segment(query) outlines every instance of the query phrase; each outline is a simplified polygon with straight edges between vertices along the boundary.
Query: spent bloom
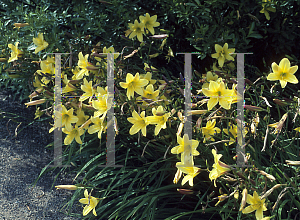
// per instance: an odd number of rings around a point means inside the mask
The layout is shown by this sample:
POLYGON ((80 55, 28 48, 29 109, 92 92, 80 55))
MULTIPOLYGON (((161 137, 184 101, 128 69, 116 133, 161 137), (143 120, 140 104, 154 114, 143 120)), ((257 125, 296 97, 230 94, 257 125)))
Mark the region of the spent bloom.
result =
POLYGON ((43 50, 48 47, 49 43, 44 40, 43 33, 38 33, 38 37, 37 38, 33 38, 33 43, 37 46, 35 50, 35 53, 37 53, 43 50))
POLYGON ((233 62, 234 58, 228 54, 230 53, 234 53, 235 51, 235 49, 233 48, 228 49, 228 45, 226 42, 222 48, 219 44, 215 44, 215 47, 216 53, 211 55, 213 57, 211 58, 216 58, 220 67, 223 67, 225 60, 232 60, 233 62))
POLYGON ((155 34, 154 27, 157 27, 161 24, 158 22, 156 22, 157 18, 157 15, 151 16, 147 13, 146 12, 146 16, 141 16, 139 17, 142 24, 143 23, 145 27, 145 28, 149 30, 152 35, 154 35, 155 34))
POLYGON ((143 94, 143 89, 141 88, 147 85, 149 81, 146 79, 140 79, 139 74, 140 73, 136 73, 136 74, 134 77, 131 73, 127 73, 126 80, 126 82, 120 82, 120 86, 125 89, 127 89, 127 95, 128 99, 131 99, 131 97, 134 97, 134 92, 136 92, 141 95, 143 94))
POLYGON ((254 191, 253 196, 252 196, 248 194, 247 197, 247 203, 251 205, 249 206, 244 209, 243 209, 242 213, 245 214, 252 213, 250 212, 256 211, 255 215, 257 220, 262 220, 263 218, 263 211, 266 211, 267 209, 265 205, 265 199, 260 199, 256 191, 254 191))
POLYGON ((18 60, 18 56, 19 58, 23 53, 22 51, 18 49, 18 46, 19 42, 16 42, 14 46, 13 44, 8 44, 8 47, 12 50, 11 55, 10 59, 9 57, 8 63, 14 61, 14 60, 18 60))
POLYGON ((84 194, 85 198, 80 199, 79 202, 83 204, 87 204, 86 205, 83 210, 83 216, 85 216, 89 214, 89 212, 93 210, 93 213, 96 217, 97 215, 95 208, 98 204, 100 200, 100 199, 89 195, 87 189, 84 192, 84 194))
POLYGON ((280 61, 279 66, 274 62, 272 63, 272 67, 273 73, 270 73, 267 78, 267 80, 274 81, 279 80, 282 88, 284 88, 288 82, 295 84, 299 83, 298 82, 298 80, 295 76, 294 73, 298 70, 298 66, 296 65, 291 67, 290 65, 290 61, 286 58, 284 58, 280 61))
POLYGON ((143 37, 145 24, 141 22, 140 24, 136 19, 134 23, 135 24, 130 23, 128 24, 131 32, 129 36, 130 39, 135 37, 136 35, 137 37, 137 39, 141 42, 143 41, 143 37))

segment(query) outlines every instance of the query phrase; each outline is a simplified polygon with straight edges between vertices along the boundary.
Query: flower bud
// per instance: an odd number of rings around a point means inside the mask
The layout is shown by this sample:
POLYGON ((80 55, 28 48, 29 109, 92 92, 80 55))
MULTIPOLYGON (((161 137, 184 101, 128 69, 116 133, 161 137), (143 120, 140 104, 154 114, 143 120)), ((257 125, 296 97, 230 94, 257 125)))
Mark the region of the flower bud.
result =
POLYGON ((238 211, 242 211, 244 208, 246 204, 247 198, 247 189, 244 189, 242 193, 242 199, 240 207, 240 210, 238 211))
POLYGON ((27 23, 15 23, 12 25, 16 26, 13 28, 19 28, 24 27, 30 25, 27 23))
POLYGON ((41 104, 45 103, 46 100, 44 99, 39 99, 41 100, 37 100, 26 103, 24 104, 28 107, 29 106, 41 104))
POLYGON ((244 108, 249 110, 252 111, 264 111, 264 109, 260 107, 248 105, 244 105, 244 108))
POLYGON ((72 190, 76 190, 79 188, 75 185, 59 185, 54 187, 57 189, 63 189, 72 190))
POLYGON ((163 34, 159 35, 156 35, 150 36, 151 38, 158 39, 163 39, 168 37, 168 34, 163 34))
POLYGON ((300 161, 294 161, 286 160, 285 162, 289 165, 297 165, 295 166, 300 165, 300 161))

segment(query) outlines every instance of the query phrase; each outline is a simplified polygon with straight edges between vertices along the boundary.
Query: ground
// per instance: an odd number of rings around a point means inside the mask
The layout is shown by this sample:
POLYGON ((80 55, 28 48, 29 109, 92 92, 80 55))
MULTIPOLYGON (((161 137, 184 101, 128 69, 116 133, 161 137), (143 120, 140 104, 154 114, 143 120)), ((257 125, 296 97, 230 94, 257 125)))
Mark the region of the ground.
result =
MULTIPOLYGON (((58 219, 70 220, 81 219, 65 215, 67 209, 62 207, 74 191, 58 190, 51 188, 56 175, 58 171, 51 172, 41 177, 36 186, 32 189, 32 185, 42 170, 53 158, 53 151, 44 147, 53 141, 52 135, 49 135, 48 131, 50 127, 49 122, 39 122, 26 127, 30 122, 34 116, 34 111, 35 107, 26 108, 26 106, 17 102, 13 102, 6 92, 0 91, 0 220, 15 220, 20 219, 24 220, 28 219, 33 220, 53 220, 58 219), (19 132, 15 137, 15 131, 19 132), (15 117, 14 121, 11 117, 15 117)), ((59 176, 54 185, 67 184, 72 184, 72 176, 65 174, 59 176)), ((73 205, 73 211, 79 213, 83 210, 78 202, 73 205)))

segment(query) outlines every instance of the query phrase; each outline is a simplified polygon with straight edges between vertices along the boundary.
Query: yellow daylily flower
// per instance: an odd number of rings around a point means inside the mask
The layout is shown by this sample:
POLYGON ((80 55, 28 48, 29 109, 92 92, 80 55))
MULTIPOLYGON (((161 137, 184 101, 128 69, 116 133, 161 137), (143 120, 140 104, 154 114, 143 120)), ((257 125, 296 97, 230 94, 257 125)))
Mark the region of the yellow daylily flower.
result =
MULTIPOLYGON (((119 55, 119 53, 115 53, 115 50, 113 46, 112 46, 108 48, 104 47, 103 49, 103 53, 114 53, 114 59, 117 59, 119 55)), ((106 60, 106 57, 105 58, 106 60)))
POLYGON ((44 40, 43 33, 38 33, 38 37, 37 38, 33 38, 33 43, 38 47, 35 49, 35 53, 37 53, 43 50, 48 47, 49 43, 44 40))
POLYGON ((85 115, 85 113, 81 108, 77 110, 76 113, 77 118, 78 116, 78 121, 76 123, 77 126, 81 126, 83 124, 88 120, 89 116, 85 115))
POLYGON ((76 66, 75 69, 72 69, 73 77, 72 75, 72 80, 76 80, 78 78, 78 74, 80 71, 80 70, 79 66, 76 66))
POLYGON ((37 70, 37 73, 43 76, 44 76, 41 81, 45 84, 48 84, 50 82, 50 78, 43 75, 47 74, 52 75, 53 78, 55 74, 55 69, 53 64, 51 63, 49 63, 45 60, 40 62, 40 66, 41 70, 37 70))
POLYGON ((92 83, 94 82, 90 81, 88 82, 85 77, 83 81, 84 83, 85 84, 81 85, 81 89, 85 92, 79 99, 79 101, 83 101, 87 99, 90 99, 91 101, 93 94, 94 96, 94 91, 95 93, 92 83))
POLYGON ((188 150, 192 156, 196 156, 200 154, 199 153, 196 149, 198 147, 199 143, 197 140, 189 140, 189 138, 187 134, 185 134, 183 138, 177 135, 177 142, 179 145, 172 148, 171 151, 172 154, 179 154, 184 152, 188 150))
POLYGON ((272 12, 276 12, 276 8, 271 4, 273 4, 271 0, 262 0, 262 7, 263 7, 261 11, 260 12, 260 13, 264 13, 268 21, 269 19, 270 21, 270 16, 268 11, 272 12))
POLYGON ((142 74, 140 75, 140 79, 146 79, 150 82, 148 83, 154 85, 156 82, 156 80, 153 80, 152 77, 152 73, 150 72, 145 73, 147 74, 142 74))
POLYGON ((136 35, 137 37, 137 38, 141 43, 143 40, 143 36, 144 32, 145 24, 141 22, 140 24, 136 19, 134 23, 135 24, 130 23, 128 24, 131 31, 132 31, 129 36, 130 39, 135 37, 136 35))
POLYGON ((267 80, 274 81, 279 80, 282 88, 284 88, 288 82, 295 84, 299 83, 298 82, 298 80, 295 76, 294 73, 298 70, 298 66, 296 65, 291 67, 290 65, 290 61, 286 58, 284 58, 280 61, 279 66, 274 62, 272 63, 272 67, 273 73, 270 73, 267 78, 267 80))
POLYGON ((101 139, 102 133, 103 132, 105 128, 104 117, 98 118, 100 117, 91 117, 91 121, 95 124, 93 125, 88 128, 88 132, 89 134, 98 133, 98 138, 101 139))
POLYGON ((68 130, 64 128, 62 130, 66 135, 67 133, 67 135, 64 140, 64 144, 66 145, 70 145, 74 139, 75 139, 78 144, 82 144, 82 142, 80 136, 83 135, 84 131, 83 129, 78 128, 78 127, 76 124, 75 127, 73 129, 69 130, 68 130))
POLYGON ((78 117, 77 117, 73 115, 73 111, 74 109, 72 108, 68 110, 66 108, 63 104, 62 107, 62 116, 61 114, 62 120, 62 126, 66 126, 65 127, 68 131, 72 131, 73 129, 71 124, 74 123, 76 123, 78 121, 78 117))
POLYGON ((98 117, 102 115, 106 115, 108 110, 112 107, 112 103, 108 103, 108 99, 107 95, 105 95, 99 96, 98 94, 97 99, 98 100, 93 100, 92 102, 92 106, 98 111, 94 112, 94 117, 98 117))
POLYGON ((218 133, 220 133, 221 130, 217 127, 215 127, 216 123, 216 122, 215 118, 214 120, 210 121, 207 122, 206 127, 202 127, 201 130, 204 136, 204 138, 203 143, 204 143, 209 140, 214 141, 216 140, 211 136, 213 136, 218 133))
POLYGON ((147 86, 146 89, 143 90, 143 94, 139 97, 138 96, 137 100, 143 100, 143 98, 149 99, 145 101, 142 103, 145 105, 148 103, 159 100, 157 99, 159 94, 159 90, 155 90, 154 92, 154 88, 152 84, 151 84, 147 86))
POLYGON ((226 42, 222 48, 219 44, 215 44, 215 47, 216 53, 211 55, 212 58, 216 58, 220 67, 223 67, 225 60, 232 60, 233 62, 234 58, 228 54, 230 53, 234 53, 235 51, 235 49, 233 48, 228 49, 228 45, 226 42))
POLYGON ((100 199, 89 195, 87 189, 85 189, 84 194, 85 198, 80 199, 79 202, 83 204, 87 204, 86 205, 83 210, 83 216, 85 216, 89 214, 89 212, 93 210, 93 213, 96 217, 97 215, 95 208, 98 204, 100 200, 100 199))
POLYGON ((256 211, 255 215, 257 220, 262 220, 263 218, 263 211, 266 211, 267 209, 265 205, 265 199, 260 199, 256 191, 254 191, 253 196, 252 196, 248 194, 247 197, 247 203, 251 205, 242 210, 242 213, 245 214, 252 213, 250 212, 256 211))
POLYGON ((151 16, 147 13, 146 12, 146 16, 139 16, 141 23, 143 23, 145 28, 149 30, 152 35, 154 35, 155 34, 154 27, 157 27, 161 24, 158 22, 156 22, 157 18, 157 15, 151 16))
POLYGON ((220 154, 217 154, 215 149, 212 149, 212 153, 214 157, 214 161, 213 168, 210 172, 209 175, 210 180, 213 181, 214 179, 214 185, 216 188, 216 179, 225 173, 229 171, 230 171, 230 167, 224 163, 220 161, 219 162, 220 158, 224 155, 220 154))
POLYGON ((62 88, 62 93, 66 93, 74 91, 76 91, 76 87, 74 86, 70 83, 69 84, 70 80, 67 79, 67 75, 65 74, 63 78, 63 81, 65 85, 66 86, 62 88))
POLYGON ((209 82, 212 81, 217 81, 219 79, 218 76, 219 75, 214 74, 210 71, 208 72, 207 73, 205 78, 205 82, 202 87, 203 88, 207 88, 208 90, 209 86, 209 82))
POLYGON ((14 61, 14 60, 18 60, 18 56, 19 58, 23 53, 23 51, 19 50, 18 47, 19 42, 16 42, 15 45, 11 44, 8 44, 8 47, 12 50, 11 55, 8 61, 8 63, 14 61))
POLYGON ((147 118, 150 124, 154 124, 156 125, 155 130, 155 136, 156 134, 157 136, 161 129, 166 129, 166 123, 169 117, 170 117, 170 113, 166 113, 163 107, 161 106, 160 105, 157 109, 153 108, 152 109, 153 116, 148 116, 147 118))
POLYGON ((133 124, 129 132, 131 136, 132 135, 136 134, 139 130, 140 131, 141 129, 143 136, 146 136, 146 126, 150 124, 149 123, 147 119, 147 117, 145 117, 145 111, 141 112, 140 116, 135 110, 132 112, 132 116, 134 117, 127 118, 128 121, 133 124))
POLYGON ((199 174, 201 170, 201 169, 192 165, 185 165, 185 164, 181 162, 177 162, 176 165, 179 171, 185 174, 186 174, 182 180, 182 183, 180 184, 184 185, 188 180, 190 186, 193 186, 193 178, 199 174))
POLYGON ((88 67, 92 67, 93 65, 90 63, 88 61, 89 54, 86 54, 84 57, 81 51, 78 55, 79 61, 78 59, 78 64, 77 64, 81 69, 76 75, 76 79, 82 79, 84 75, 89 76, 89 71, 88 67))
POLYGON ((226 89, 224 82, 220 82, 210 81, 209 88, 203 88, 202 91, 204 95, 210 97, 210 98, 207 104, 208 108, 208 110, 211 110, 218 102, 223 108, 227 109, 230 109, 230 104, 228 101, 228 100, 232 95, 232 91, 231 91, 228 89, 226 89))
POLYGON ((35 75, 35 79, 33 83, 33 85, 36 89, 37 90, 41 89, 41 93, 43 89, 44 90, 43 86, 45 85, 40 81, 40 80, 37 75, 35 75))
POLYGON ((134 97, 134 92, 136 92, 141 95, 143 94, 143 89, 141 88, 147 85, 149 81, 146 79, 140 79, 139 74, 140 73, 136 73, 136 74, 134 77, 131 73, 127 73, 126 80, 126 82, 120 82, 120 86, 125 89, 127 89, 127 96, 130 101, 131 97, 134 97))
MULTIPOLYGON (((228 144, 228 145, 232 145, 230 144, 236 143, 237 135, 238 130, 237 125, 235 125, 231 123, 229 123, 229 129, 223 129, 224 133, 230 136, 230 140, 228 144)), ((241 146, 242 140, 242 135, 241 135, 239 140, 238 141, 238 142, 241 146)), ((248 132, 246 128, 244 130, 244 134, 245 136, 248 132)), ((224 145, 227 146, 227 144, 224 145)))

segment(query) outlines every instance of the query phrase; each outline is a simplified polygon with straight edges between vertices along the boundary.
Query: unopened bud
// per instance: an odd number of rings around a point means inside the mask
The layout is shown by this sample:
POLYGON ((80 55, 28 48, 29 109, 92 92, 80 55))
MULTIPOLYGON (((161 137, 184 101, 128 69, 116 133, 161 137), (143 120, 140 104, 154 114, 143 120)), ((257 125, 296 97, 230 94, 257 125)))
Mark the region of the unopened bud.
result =
POLYGON ((54 187, 57 189, 63 189, 72 190, 76 190, 79 188, 75 185, 59 185, 54 187))
POLYGON ((249 110, 252 111, 264 111, 264 109, 260 107, 248 105, 244 105, 244 108, 249 110))
POLYGON ((265 176, 269 179, 271 180, 272 183, 273 181, 277 179, 273 176, 263 171, 259 170, 260 173, 265 176))
POLYGON ((159 35, 156 35, 150 36, 151 38, 158 39, 163 39, 168 37, 168 34, 163 34, 159 35))
POLYGON ((7 58, 0 58, 0 62, 6 62, 7 60, 7 58))
POLYGON ((294 166, 300 165, 300 161, 294 161, 286 160, 285 162, 289 165, 296 165, 294 166))
POLYGON ((240 210, 238 211, 242 211, 244 208, 246 204, 247 198, 247 189, 244 189, 242 193, 242 199, 240 207, 240 210))
POLYGON ((261 200, 267 197, 276 189, 282 186, 286 186, 286 184, 277 184, 273 187, 260 197, 261 200))
POLYGON ((24 27, 30 25, 27 23, 14 23, 15 28, 19 28, 24 27))
POLYGON ((26 103, 24 104, 28 107, 29 106, 41 104, 45 103, 46 100, 44 99, 39 99, 41 100, 37 100, 26 103))
POLYGON ((288 102, 284 101, 286 100, 273 99, 273 100, 276 104, 280 106, 284 106, 288 105, 288 102))

